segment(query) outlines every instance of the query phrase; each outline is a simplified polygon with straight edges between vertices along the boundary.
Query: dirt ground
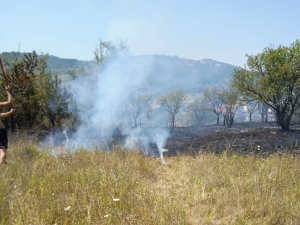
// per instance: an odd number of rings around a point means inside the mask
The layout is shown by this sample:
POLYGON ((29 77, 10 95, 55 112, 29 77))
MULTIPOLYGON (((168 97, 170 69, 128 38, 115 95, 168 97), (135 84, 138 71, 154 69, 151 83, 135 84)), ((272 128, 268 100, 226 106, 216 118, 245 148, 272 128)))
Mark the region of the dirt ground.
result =
POLYGON ((196 154, 200 151, 213 151, 219 153, 224 151, 237 152, 243 154, 268 154, 276 152, 282 153, 287 152, 298 154, 300 153, 300 125, 291 126, 291 130, 288 132, 283 132, 280 127, 273 123, 268 124, 258 123, 240 123, 238 124, 234 124, 231 129, 220 125, 206 125, 190 127, 176 127, 175 130, 167 142, 166 147, 169 151, 165 155, 173 155, 178 153, 183 154, 196 154))

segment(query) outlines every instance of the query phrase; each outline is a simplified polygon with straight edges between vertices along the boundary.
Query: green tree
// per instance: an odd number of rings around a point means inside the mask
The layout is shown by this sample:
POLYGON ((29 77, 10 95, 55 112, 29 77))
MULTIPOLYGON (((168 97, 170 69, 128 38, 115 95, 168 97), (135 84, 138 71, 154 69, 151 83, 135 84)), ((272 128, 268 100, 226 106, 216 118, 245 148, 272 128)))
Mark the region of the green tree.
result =
POLYGON ((114 41, 102 41, 100 38, 99 43, 94 52, 94 58, 96 61, 96 62, 100 64, 104 62, 104 61, 109 62, 119 55, 129 55, 129 48, 126 41, 118 38, 114 41))
POLYGON ((49 101, 47 111, 47 115, 50 120, 53 129, 54 128, 56 127, 61 128, 61 120, 68 117, 69 116, 68 107, 68 100, 70 96, 66 88, 62 86, 61 82, 61 78, 60 80, 57 75, 54 75, 54 80, 51 81, 51 92, 48 101, 49 101))
POLYGON ((149 93, 143 92, 137 92, 137 93, 132 94, 130 104, 128 109, 129 111, 129 113, 134 121, 134 127, 136 127, 138 126, 138 118, 140 118, 139 120, 140 120, 139 124, 140 126, 142 122, 141 115, 145 115, 143 116, 147 119, 150 119, 152 115, 152 107, 153 95, 149 93))
MULTIPOLYGON (((24 54, 21 61, 18 61, 18 57, 14 62, 10 63, 6 62, 5 66, 8 82, 11 87, 11 92, 14 99, 14 106, 16 109, 15 113, 10 117, 10 122, 9 124, 12 131, 15 129, 15 123, 19 127, 23 126, 26 127, 32 127, 40 117, 41 113, 46 107, 41 98, 43 94, 39 96, 37 93, 37 87, 44 84, 42 77, 50 75, 45 73, 46 63, 48 56, 43 57, 39 57, 34 50, 32 53, 28 53, 24 54)), ((45 90, 45 87, 43 87, 39 90, 45 90)))
POLYGON ((268 112, 269 108, 266 104, 262 102, 258 102, 258 111, 261 117, 261 123, 267 123, 268 121, 268 112))
POLYGON ((211 111, 212 112, 217 116, 217 123, 215 124, 219 125, 220 121, 219 116, 223 113, 224 109, 224 103, 219 97, 218 91, 216 86, 212 87, 214 88, 209 89, 204 92, 204 98, 207 104, 207 110, 211 111))
POLYGON ((176 91, 168 93, 158 98, 158 103, 165 109, 166 109, 169 114, 169 116, 171 124, 171 132, 173 132, 175 127, 175 117, 183 105, 186 99, 186 93, 182 90, 176 90, 176 91))
MULTIPOLYGON (((6 126, 9 126, 13 132, 15 128, 31 128, 35 126, 46 128, 50 128, 49 120, 54 126, 53 118, 57 121, 65 116, 66 109, 68 104, 67 99, 66 92, 60 85, 59 80, 56 75, 54 81, 48 72, 46 72, 48 56, 47 54, 43 56, 38 56, 34 51, 31 53, 27 53, 23 54, 22 60, 18 62, 18 57, 14 60, 6 61, 5 67, 8 80, 11 87, 11 92, 14 99, 14 107, 16 110, 13 116, 10 116, 10 121, 6 120, 6 126)), ((0 92, 4 99, 5 97, 4 88, 3 87, 0 92)), ((3 81, 1 86, 4 86, 3 81)))
POLYGON ((198 97, 188 104, 187 107, 188 111, 191 116, 192 121, 197 121, 195 122, 199 125, 204 122, 204 118, 205 119, 207 115, 206 111, 206 103, 204 100, 204 99, 198 97))
POLYGON ((246 109, 249 114, 249 122, 252 122, 252 117, 255 112, 258 111, 258 103, 260 102, 256 101, 247 101, 245 105, 246 107, 246 109))
POLYGON ((223 90, 218 93, 219 98, 224 104, 223 106, 224 110, 222 110, 222 111, 224 115, 224 122, 223 126, 226 123, 229 128, 231 128, 234 122, 235 112, 236 114, 237 109, 241 106, 241 102, 239 100, 239 94, 237 90, 231 87, 227 89, 225 89, 223 90))
POLYGON ((233 78, 233 84, 242 94, 254 100, 258 100, 264 103, 274 111, 278 123, 284 131, 290 130, 290 122, 295 110, 296 105, 299 100, 300 92, 300 41, 297 40, 289 46, 291 47, 280 46, 274 48, 273 46, 265 48, 262 53, 253 56, 251 55, 247 55, 248 58, 247 63, 248 68, 237 70, 234 71, 233 78))

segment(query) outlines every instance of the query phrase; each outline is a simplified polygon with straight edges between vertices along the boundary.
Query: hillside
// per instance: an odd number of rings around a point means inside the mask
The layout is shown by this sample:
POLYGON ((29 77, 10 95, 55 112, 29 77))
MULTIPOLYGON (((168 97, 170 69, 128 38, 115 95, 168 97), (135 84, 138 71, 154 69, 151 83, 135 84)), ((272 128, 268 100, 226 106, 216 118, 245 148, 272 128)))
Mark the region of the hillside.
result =
POLYGON ((160 83, 156 85, 159 89, 170 90, 174 89, 181 88, 185 90, 190 93, 197 93, 202 92, 206 89, 211 87, 217 85, 223 86, 227 84, 233 71, 239 67, 228 64, 216 61, 211 59, 195 60, 180 58, 177 56, 155 55, 147 55, 145 56, 137 56, 137 58, 142 58, 147 59, 152 58, 153 62, 153 70, 152 75, 154 80, 160 83))
MULTIPOLYGON (((233 71, 238 67, 228 64, 216 61, 211 59, 195 60, 180 58, 177 56, 155 55, 143 55, 139 56, 133 56, 137 63, 140 63, 144 61, 151 62, 151 72, 150 79, 152 83, 155 83, 155 87, 159 90, 169 91, 180 88, 184 89, 189 93, 197 93, 202 92, 206 89, 216 85, 224 86, 228 82, 233 71)), ((74 67, 84 67, 88 65, 93 65, 95 61, 83 61, 75 59, 66 59, 50 55, 48 62, 48 69, 51 74, 57 74, 63 78, 67 82, 68 78, 67 72, 74 67)), ((4 52, 0 55, 4 62, 13 63, 17 57, 18 53, 16 52, 4 52)), ((19 60, 22 60, 24 53, 20 53, 19 60)))
MULTIPOLYGON (((224 86, 228 82, 233 71, 238 67, 228 64, 216 61, 211 59, 195 60, 180 58, 177 56, 155 55, 144 55, 140 56, 133 56, 137 63, 143 64, 143 61, 151 62, 152 67, 151 72, 150 79, 156 88, 159 94, 160 90, 169 91, 180 88, 184 89, 189 93, 197 93, 202 92, 206 89, 216 85, 224 86)), ((79 66, 93 65, 94 62, 81 61, 74 59, 64 59, 53 56, 49 56, 48 67, 52 73, 56 73, 65 77, 68 70, 74 67, 79 66)))
POLYGON ((74 67, 85 66, 88 62, 89 64, 91 62, 86 61, 83 61, 75 59, 71 59, 61 58, 54 56, 50 55, 48 61, 48 68, 51 72, 52 74, 57 73, 58 75, 62 75, 67 74, 68 70, 74 68, 74 67))
MULTIPOLYGON (((48 61, 48 70, 53 74, 63 75, 67 73, 69 69, 79 66, 84 66, 89 62, 87 61, 82 61, 75 59, 69 59, 61 58, 54 56, 50 55, 48 61)), ((0 55, 3 61, 4 66, 5 65, 14 63, 17 59, 18 61, 22 61, 26 53, 10 52, 2 52, 0 55)))

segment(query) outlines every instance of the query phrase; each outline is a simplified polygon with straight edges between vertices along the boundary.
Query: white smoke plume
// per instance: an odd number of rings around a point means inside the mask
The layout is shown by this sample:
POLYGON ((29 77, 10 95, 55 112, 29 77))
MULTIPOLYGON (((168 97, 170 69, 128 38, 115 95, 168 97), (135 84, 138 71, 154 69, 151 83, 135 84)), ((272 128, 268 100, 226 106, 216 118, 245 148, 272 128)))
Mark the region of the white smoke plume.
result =
MULTIPOLYGON (((149 77, 152 71, 152 61, 150 57, 148 60, 132 57, 126 54, 116 54, 109 62, 105 62, 92 69, 92 73, 84 76, 80 76, 74 80, 70 81, 70 85, 68 88, 76 103, 76 109, 80 123, 76 130, 68 139, 66 148, 73 149, 77 149, 80 147, 90 148, 91 146, 102 148, 108 147, 115 136, 121 136, 125 139, 119 142, 126 149, 140 149, 148 155, 159 154, 164 164, 163 156, 164 146, 169 135, 168 129, 164 128, 155 128, 140 124, 135 129, 128 109, 132 103, 133 96, 137 93, 142 93, 144 92, 151 93, 151 85, 149 82, 149 77)), ((140 114, 140 119, 144 116, 140 114)))

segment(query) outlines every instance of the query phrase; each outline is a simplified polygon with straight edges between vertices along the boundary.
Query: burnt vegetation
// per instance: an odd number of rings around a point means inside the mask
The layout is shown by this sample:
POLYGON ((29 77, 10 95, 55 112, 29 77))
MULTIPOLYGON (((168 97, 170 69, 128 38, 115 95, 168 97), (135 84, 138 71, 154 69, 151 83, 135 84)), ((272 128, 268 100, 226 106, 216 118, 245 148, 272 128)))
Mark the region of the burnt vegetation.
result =
MULTIPOLYGON (((182 60, 177 57, 153 56, 155 67, 149 75, 148 80, 148 85, 156 88, 148 89, 144 87, 134 91, 128 105, 119 109, 123 119, 119 125, 128 124, 133 128, 144 127, 169 127, 171 135, 165 146, 168 150, 168 155, 183 154, 196 154, 202 151, 225 152, 235 152, 243 154, 267 154, 275 152, 292 152, 297 155, 299 130, 300 104, 300 42, 297 40, 289 46, 269 47, 265 48, 262 53, 255 55, 249 55, 247 65, 243 69, 209 60, 201 62, 189 60, 182 60), (173 62, 176 69, 173 77, 166 74, 173 62), (188 68, 189 75, 188 79, 179 73, 184 74, 184 68, 188 68)), ((128 46, 123 42, 106 42, 100 41, 95 53, 95 61, 89 62, 84 62, 76 60, 67 60, 64 65, 57 57, 42 54, 38 55, 35 51, 31 53, 2 53, 1 56, 15 103, 16 113, 3 123, 13 132, 28 131, 43 134, 48 132, 57 133, 67 132, 69 138, 82 122, 78 115, 80 110, 77 105, 76 96, 71 94, 68 89, 71 83, 84 76, 89 76, 95 65, 105 68, 105 64, 112 62, 120 50, 123 54, 132 57, 129 53, 128 46)), ((4 81, 0 80, 2 87, 0 94, 2 99, 7 98, 4 89, 4 81)), ((149 56, 142 56, 134 58, 139 62, 149 56)), ((122 139, 122 135, 118 134, 121 138, 114 138, 116 142, 122 139)))

